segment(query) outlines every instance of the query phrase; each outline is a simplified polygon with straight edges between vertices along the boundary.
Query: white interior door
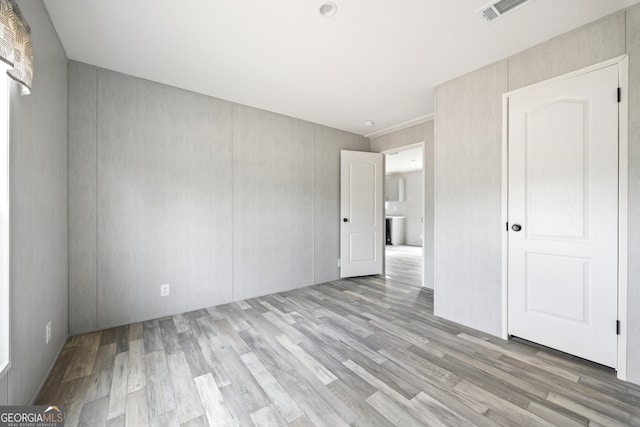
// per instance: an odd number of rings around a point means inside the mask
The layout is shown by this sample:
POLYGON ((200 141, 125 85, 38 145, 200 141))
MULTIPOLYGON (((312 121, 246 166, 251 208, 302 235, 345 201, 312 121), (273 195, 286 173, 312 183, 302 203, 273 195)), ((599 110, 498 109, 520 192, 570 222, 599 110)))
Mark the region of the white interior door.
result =
POLYGON ((508 333, 611 367, 617 367, 617 321, 618 212, 618 64, 567 79, 533 88, 509 96, 509 110, 508 299, 508 333))
POLYGON ((341 230, 340 234, 341 242, 341 277, 350 277, 379 274, 383 274, 384 240, 384 228, 383 178, 384 174, 383 155, 378 153, 359 152, 342 150, 341 155, 341 230))

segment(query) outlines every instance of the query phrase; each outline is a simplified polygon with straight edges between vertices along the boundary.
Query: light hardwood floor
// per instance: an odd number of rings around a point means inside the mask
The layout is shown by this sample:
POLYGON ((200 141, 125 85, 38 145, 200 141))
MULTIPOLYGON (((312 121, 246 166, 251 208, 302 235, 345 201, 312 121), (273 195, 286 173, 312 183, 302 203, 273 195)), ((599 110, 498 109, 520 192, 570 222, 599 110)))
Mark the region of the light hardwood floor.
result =
POLYGON ((433 292, 391 278, 367 277, 333 282, 70 338, 36 402, 61 404, 66 407, 67 426, 222 426, 226 425, 411 426, 523 426, 640 425, 640 387, 617 380, 611 370, 570 357, 515 342, 507 342, 432 316, 433 292))

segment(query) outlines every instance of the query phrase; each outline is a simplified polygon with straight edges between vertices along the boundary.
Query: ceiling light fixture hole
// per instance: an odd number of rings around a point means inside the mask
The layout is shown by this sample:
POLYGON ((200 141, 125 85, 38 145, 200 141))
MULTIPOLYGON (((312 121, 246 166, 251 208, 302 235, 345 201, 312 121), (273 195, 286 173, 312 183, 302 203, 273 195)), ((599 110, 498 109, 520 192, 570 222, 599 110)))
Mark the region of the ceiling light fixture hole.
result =
POLYGON ((332 2, 327 2, 323 4, 322 4, 319 9, 320 14, 321 14, 326 17, 330 17, 336 14, 337 10, 337 6, 332 2))

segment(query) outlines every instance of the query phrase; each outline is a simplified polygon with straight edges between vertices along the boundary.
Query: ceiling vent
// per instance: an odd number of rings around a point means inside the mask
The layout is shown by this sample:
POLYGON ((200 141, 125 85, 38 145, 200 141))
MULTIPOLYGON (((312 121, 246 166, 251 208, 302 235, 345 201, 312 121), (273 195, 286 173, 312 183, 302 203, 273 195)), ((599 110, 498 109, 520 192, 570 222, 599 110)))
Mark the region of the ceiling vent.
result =
POLYGON ((493 22, 518 9, 534 1, 535 0, 501 0, 495 1, 494 1, 486 5, 477 11, 486 22, 493 22))

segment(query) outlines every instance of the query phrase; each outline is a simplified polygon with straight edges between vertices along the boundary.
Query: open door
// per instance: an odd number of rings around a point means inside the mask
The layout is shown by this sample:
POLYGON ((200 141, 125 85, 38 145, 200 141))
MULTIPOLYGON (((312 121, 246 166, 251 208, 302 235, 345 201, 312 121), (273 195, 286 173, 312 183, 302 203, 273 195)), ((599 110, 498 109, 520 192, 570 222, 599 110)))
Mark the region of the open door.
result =
POLYGON ((383 274, 384 240, 384 224, 383 181, 384 172, 383 155, 378 153, 361 152, 341 150, 341 157, 341 265, 341 277, 350 277, 383 274))

